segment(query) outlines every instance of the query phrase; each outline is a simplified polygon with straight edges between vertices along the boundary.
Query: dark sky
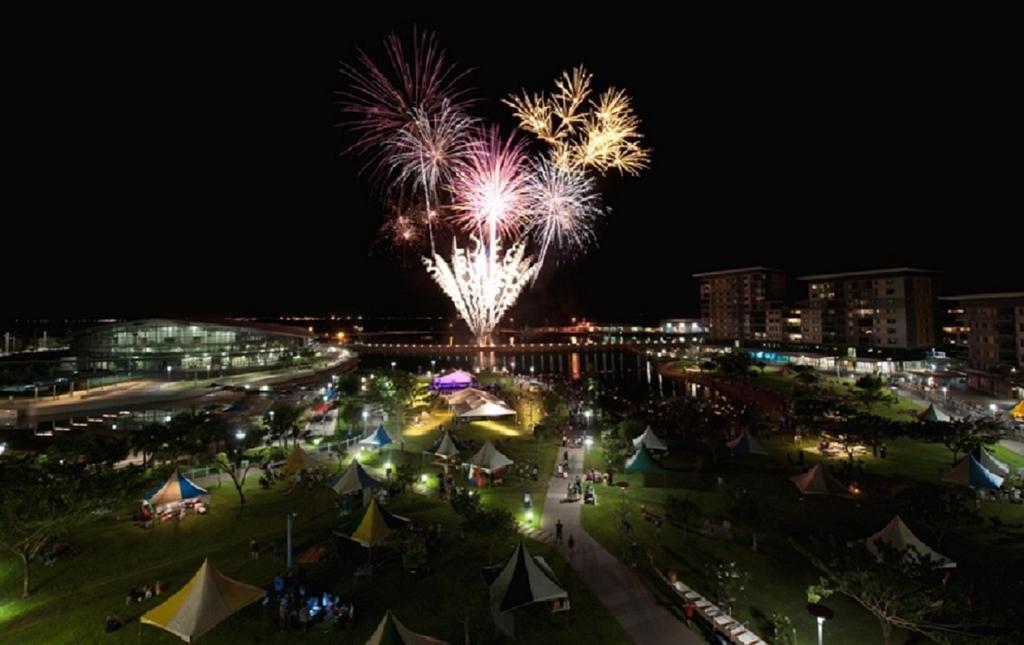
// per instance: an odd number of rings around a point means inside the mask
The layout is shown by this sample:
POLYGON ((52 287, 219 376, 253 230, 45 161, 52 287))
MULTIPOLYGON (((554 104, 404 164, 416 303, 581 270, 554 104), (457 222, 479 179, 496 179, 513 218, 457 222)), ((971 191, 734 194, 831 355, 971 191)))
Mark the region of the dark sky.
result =
POLYGON ((639 178, 610 177, 601 184, 611 212, 598 227, 598 244, 585 258, 553 268, 523 297, 517 315, 537 320, 578 314, 607 319, 649 319, 697 312, 694 272, 759 264, 805 273, 910 265, 943 270, 945 292, 1024 288, 1020 239, 1018 66, 997 40, 909 23, 887 27, 824 21, 812 30, 801 24, 694 20, 668 14, 616 15, 601 23, 545 14, 537 21, 506 14, 500 20, 423 12, 419 15, 309 17, 308 24, 268 19, 249 24, 186 25, 93 31, 70 42, 40 42, 16 73, 18 120, 9 120, 20 153, 8 179, 25 198, 7 203, 3 250, 25 258, 24 270, 5 269, 5 315, 161 315, 314 312, 448 315, 452 308, 416 263, 405 267, 373 240, 383 213, 355 159, 338 155, 350 139, 340 127, 335 92, 344 86, 337 61, 352 61, 358 46, 380 58, 382 40, 392 29, 409 36, 413 23, 436 31, 453 61, 475 69, 467 83, 481 99, 477 114, 512 128, 511 114, 498 100, 519 88, 544 90, 562 70, 582 62, 594 73, 597 86, 622 86, 633 96, 652 154, 652 167, 639 178))

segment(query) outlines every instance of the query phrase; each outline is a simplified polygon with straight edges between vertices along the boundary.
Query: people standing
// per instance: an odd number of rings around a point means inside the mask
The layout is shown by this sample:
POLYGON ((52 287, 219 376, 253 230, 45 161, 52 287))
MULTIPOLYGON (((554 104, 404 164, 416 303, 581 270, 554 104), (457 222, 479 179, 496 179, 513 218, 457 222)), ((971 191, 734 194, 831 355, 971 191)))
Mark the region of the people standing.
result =
POLYGON ((258 560, 260 553, 259 546, 256 540, 252 538, 249 543, 249 547, 251 560, 258 560))
POLYGON ((575 544, 573 536, 570 534, 568 538, 567 545, 570 559, 572 559, 575 544))
POLYGON ((563 525, 559 518, 556 522, 556 532, 555 541, 556 545, 561 545, 563 542, 563 525))

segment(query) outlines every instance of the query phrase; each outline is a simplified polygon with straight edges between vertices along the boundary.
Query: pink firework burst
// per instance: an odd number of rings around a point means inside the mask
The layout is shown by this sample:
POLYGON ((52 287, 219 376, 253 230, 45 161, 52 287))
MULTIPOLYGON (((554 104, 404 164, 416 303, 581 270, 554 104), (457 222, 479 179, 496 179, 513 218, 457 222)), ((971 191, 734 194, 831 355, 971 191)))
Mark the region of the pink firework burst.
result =
POLYGON ((503 139, 496 127, 480 130, 478 139, 469 146, 464 164, 458 168, 451 182, 453 198, 454 221, 464 230, 485 236, 492 242, 497 236, 510 237, 519 232, 530 216, 530 167, 524 141, 512 134, 503 139))
POLYGON ((364 51, 359 50, 357 66, 341 63, 340 72, 350 80, 350 88, 341 93, 340 109, 348 118, 347 126, 357 135, 357 141, 347 150, 368 155, 367 166, 379 173, 382 169, 384 144, 400 130, 411 127, 418 113, 432 115, 445 108, 456 111, 465 111, 473 102, 458 84, 468 72, 447 63, 444 51, 433 33, 414 29, 410 60, 398 35, 392 34, 384 41, 388 65, 380 66, 364 51))

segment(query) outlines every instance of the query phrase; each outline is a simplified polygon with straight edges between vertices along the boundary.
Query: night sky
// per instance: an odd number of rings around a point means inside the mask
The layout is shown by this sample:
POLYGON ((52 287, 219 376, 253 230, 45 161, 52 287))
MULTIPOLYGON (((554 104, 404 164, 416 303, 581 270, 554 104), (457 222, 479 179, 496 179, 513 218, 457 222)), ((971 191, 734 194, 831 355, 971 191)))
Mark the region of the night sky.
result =
POLYGON ((414 24, 437 31, 452 61, 474 69, 467 82, 481 101, 475 113, 511 128, 514 120, 499 99, 518 89, 545 90, 562 70, 584 62, 598 85, 623 87, 633 96, 652 155, 652 167, 638 178, 611 176, 600 183, 611 212, 598 227, 598 244, 584 259, 548 268, 514 313, 526 321, 585 315, 601 319, 644 320, 698 313, 694 272, 761 264, 800 274, 909 265, 942 270, 945 293, 1024 288, 1019 241, 1018 165, 1020 145, 1014 59, 992 42, 909 26, 842 28, 831 20, 816 28, 628 14, 599 23, 548 15, 538 22, 510 15, 498 21, 424 12, 420 15, 316 18, 303 25, 269 19, 259 24, 99 32, 72 46, 38 49, 18 72, 20 119, 14 123, 22 161, 8 179, 27 193, 4 217, 4 250, 25 257, 24 269, 5 268, 5 316, 273 314, 299 312, 450 315, 451 306, 416 263, 403 268, 387 248, 373 243, 383 214, 357 159, 339 155, 351 138, 340 128, 336 92, 345 86, 337 61, 353 60, 358 46, 381 58, 381 42, 392 29, 408 37, 414 24))

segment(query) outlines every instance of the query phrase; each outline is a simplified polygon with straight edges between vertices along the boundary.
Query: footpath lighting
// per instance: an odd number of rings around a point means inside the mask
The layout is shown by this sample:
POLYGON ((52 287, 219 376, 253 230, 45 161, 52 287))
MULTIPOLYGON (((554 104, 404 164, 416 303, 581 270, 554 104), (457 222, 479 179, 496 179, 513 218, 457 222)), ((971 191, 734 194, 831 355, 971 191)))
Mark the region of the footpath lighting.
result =
POLYGON ((584 439, 584 443, 586 447, 587 448, 591 448, 593 445, 593 438, 589 436, 588 436, 584 439))
POLYGON ((533 512, 532 510, 528 510, 525 515, 526 521, 528 524, 532 524, 533 520, 533 512))
POLYGON ((235 438, 238 440, 244 440, 247 436, 245 431, 240 429, 235 432, 235 438))

